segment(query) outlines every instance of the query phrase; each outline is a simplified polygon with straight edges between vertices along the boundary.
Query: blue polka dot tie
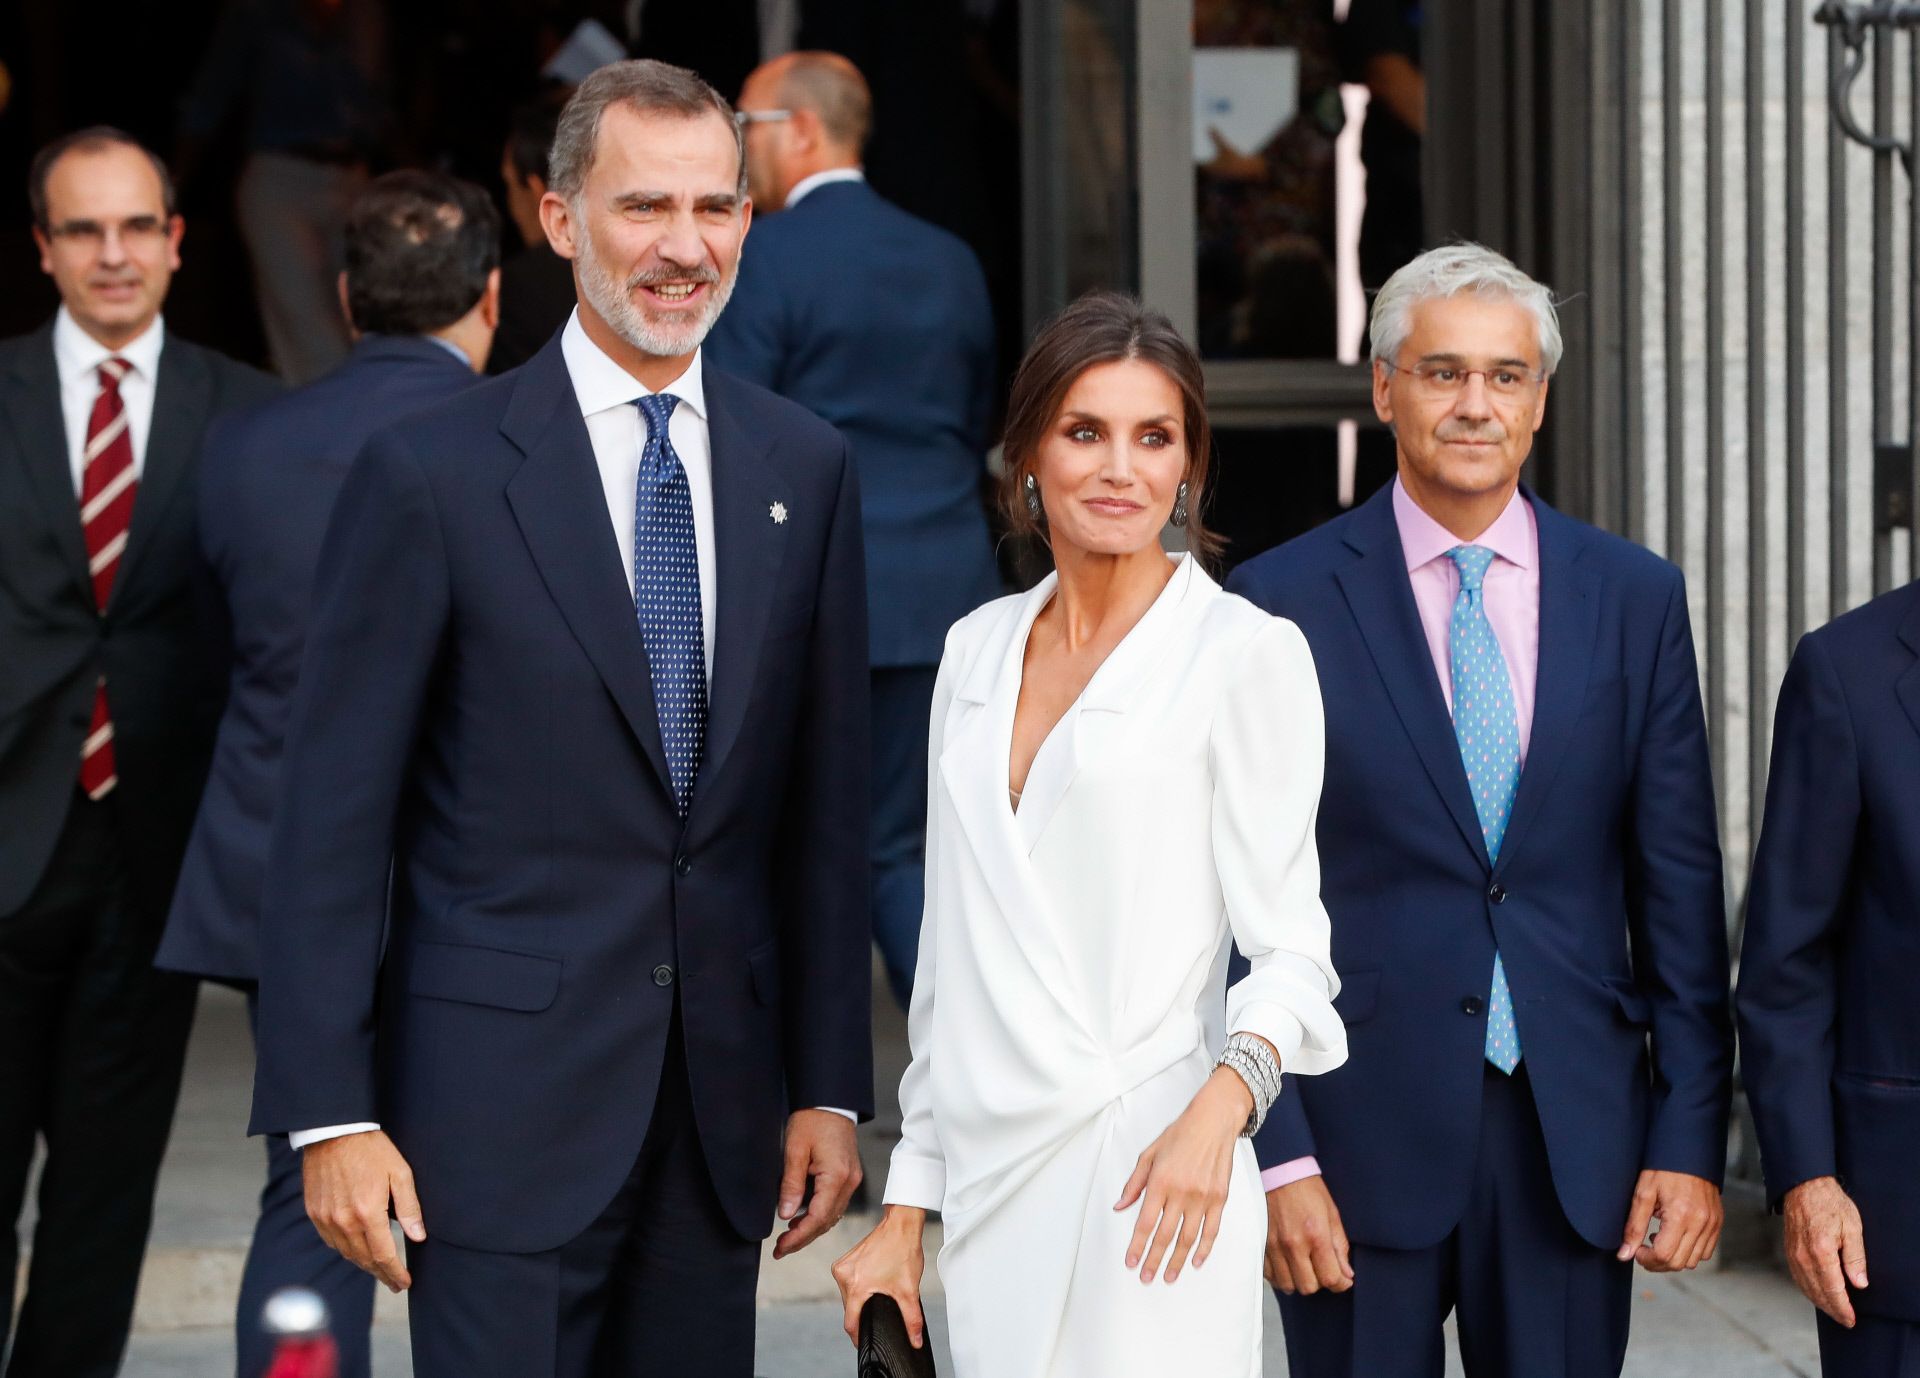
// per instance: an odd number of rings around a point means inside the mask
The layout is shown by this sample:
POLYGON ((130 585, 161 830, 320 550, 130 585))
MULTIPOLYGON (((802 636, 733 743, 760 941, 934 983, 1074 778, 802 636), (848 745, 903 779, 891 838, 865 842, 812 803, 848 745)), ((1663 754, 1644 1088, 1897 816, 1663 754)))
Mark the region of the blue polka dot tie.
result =
POLYGON ((652 394, 636 399, 648 429, 639 468, 635 513, 634 578, 636 614, 650 669, 659 727, 678 817, 685 822, 703 752, 707 710, 707 687, 702 606, 691 499, 687 475, 668 438, 668 422, 680 399, 672 394, 652 394))
MULTIPOLYGON (((1448 552, 1459 572, 1459 589, 1449 624, 1453 716, 1457 739, 1490 861, 1498 859, 1520 773, 1517 715, 1511 682, 1501 649, 1485 610, 1483 582, 1495 554, 1489 548, 1468 545, 1448 552)), ((1522 1059, 1511 994, 1501 958, 1496 951, 1488 1009, 1485 1058, 1509 1076, 1522 1059)))

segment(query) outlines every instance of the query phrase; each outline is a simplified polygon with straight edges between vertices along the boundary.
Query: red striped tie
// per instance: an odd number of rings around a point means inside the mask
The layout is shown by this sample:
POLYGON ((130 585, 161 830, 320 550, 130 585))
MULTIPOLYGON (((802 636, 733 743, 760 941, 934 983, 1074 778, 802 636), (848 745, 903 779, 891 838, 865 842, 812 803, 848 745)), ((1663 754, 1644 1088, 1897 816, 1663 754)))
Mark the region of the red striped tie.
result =
MULTIPOLYGON (((127 541, 136 485, 128 417, 118 385, 131 366, 119 358, 109 358, 99 366, 100 390, 89 420, 82 481, 81 512, 96 605, 102 612, 106 609, 127 541)), ((90 799, 103 799, 117 783, 112 724, 104 676, 98 681, 90 728, 82 750, 79 783, 90 799)))

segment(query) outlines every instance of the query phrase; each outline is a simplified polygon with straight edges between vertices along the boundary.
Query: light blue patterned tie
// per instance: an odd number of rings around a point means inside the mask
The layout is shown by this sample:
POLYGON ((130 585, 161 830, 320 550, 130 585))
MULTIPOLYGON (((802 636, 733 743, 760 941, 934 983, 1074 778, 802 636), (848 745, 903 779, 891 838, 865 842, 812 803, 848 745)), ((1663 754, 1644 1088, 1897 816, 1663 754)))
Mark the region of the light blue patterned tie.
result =
POLYGON ((707 712, 707 689, 702 606, 691 499, 687 475, 668 438, 668 422, 680 399, 672 394, 652 394, 636 399, 648 430, 640 461, 635 510, 634 575, 636 614, 650 669, 657 716, 678 816, 684 823, 689 811, 693 785, 702 759, 707 712))
MULTIPOLYGON (((1453 714, 1456 734, 1490 862, 1498 860, 1520 773, 1519 734, 1512 686, 1501 649, 1485 610, 1483 582, 1495 552, 1485 547, 1463 545, 1448 552, 1459 572, 1460 587, 1449 622, 1453 714)), ((1485 1058, 1510 1076, 1522 1058, 1510 991, 1501 957, 1496 953, 1487 1016, 1485 1058)))

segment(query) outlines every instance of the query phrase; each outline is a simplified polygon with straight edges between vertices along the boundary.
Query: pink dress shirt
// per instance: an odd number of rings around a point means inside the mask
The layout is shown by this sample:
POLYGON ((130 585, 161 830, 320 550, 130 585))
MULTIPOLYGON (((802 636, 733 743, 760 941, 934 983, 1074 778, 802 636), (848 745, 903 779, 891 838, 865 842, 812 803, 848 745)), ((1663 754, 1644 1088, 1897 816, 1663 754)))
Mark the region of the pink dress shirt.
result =
MULTIPOLYGON (((1420 508, 1396 477, 1390 496, 1413 595, 1443 696, 1451 713, 1450 616, 1459 591, 1459 572, 1447 553, 1465 543, 1491 548, 1496 555, 1483 582, 1485 611, 1505 658, 1514 695, 1521 762, 1526 760, 1536 697, 1539 637, 1539 570, 1537 521, 1530 505, 1518 490, 1490 527, 1473 541, 1463 542, 1420 508)), ((1318 1161, 1308 1156, 1266 1169, 1262 1175, 1263 1188, 1269 1191, 1320 1173, 1318 1161)))

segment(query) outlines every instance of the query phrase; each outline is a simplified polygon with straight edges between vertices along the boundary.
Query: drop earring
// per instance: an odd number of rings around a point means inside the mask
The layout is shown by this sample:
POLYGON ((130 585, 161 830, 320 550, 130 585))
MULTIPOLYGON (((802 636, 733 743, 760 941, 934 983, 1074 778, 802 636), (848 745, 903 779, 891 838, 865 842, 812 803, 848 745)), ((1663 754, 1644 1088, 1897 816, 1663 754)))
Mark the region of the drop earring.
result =
POLYGON ((1184 528, 1188 524, 1190 516, 1189 505, 1189 484, 1184 479, 1178 486, 1170 520, 1172 525, 1177 528, 1184 528))
POLYGON ((1026 508, 1030 518, 1037 523, 1043 519, 1043 509, 1035 477, 1031 473, 1025 476, 1023 487, 1026 508))

